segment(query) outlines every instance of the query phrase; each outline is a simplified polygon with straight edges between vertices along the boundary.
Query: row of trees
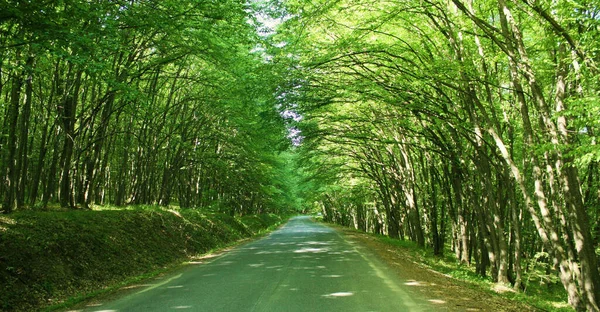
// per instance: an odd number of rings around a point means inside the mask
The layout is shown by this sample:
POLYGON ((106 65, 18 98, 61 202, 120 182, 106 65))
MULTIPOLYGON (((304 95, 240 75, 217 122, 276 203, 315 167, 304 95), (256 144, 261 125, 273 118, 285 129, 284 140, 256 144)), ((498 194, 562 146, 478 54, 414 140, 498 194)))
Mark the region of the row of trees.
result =
POLYGON ((57 203, 66 208, 87 208, 94 204, 177 204, 183 207, 221 206, 231 213, 249 213, 279 210, 289 199, 282 195, 286 186, 280 176, 288 164, 278 153, 286 148, 286 126, 276 110, 273 96, 276 80, 259 46, 261 41, 257 31, 261 26, 254 7, 238 0, 216 1, 113 0, 107 1, 8 1, 1 2, 0 25, 0 56, 1 158, 0 162, 2 211, 6 213, 27 207, 45 207, 57 203))
POLYGON ((298 125, 305 137, 302 150, 315 192, 314 200, 321 208, 326 219, 398 238, 408 238, 423 246, 429 246, 440 256, 448 245, 459 261, 475 265, 480 275, 490 274, 497 283, 512 284, 517 291, 523 288, 523 263, 543 251, 567 292, 569 303, 577 310, 599 311, 600 301, 600 278, 596 251, 599 246, 600 233, 599 170, 600 150, 596 144, 599 118, 599 60, 600 4, 594 1, 568 1, 546 2, 522 0, 382 1, 341 0, 337 1, 313 1, 310 7, 302 2, 288 1, 288 19, 279 36, 286 44, 287 60, 294 69, 282 94, 283 100, 305 117, 298 125))

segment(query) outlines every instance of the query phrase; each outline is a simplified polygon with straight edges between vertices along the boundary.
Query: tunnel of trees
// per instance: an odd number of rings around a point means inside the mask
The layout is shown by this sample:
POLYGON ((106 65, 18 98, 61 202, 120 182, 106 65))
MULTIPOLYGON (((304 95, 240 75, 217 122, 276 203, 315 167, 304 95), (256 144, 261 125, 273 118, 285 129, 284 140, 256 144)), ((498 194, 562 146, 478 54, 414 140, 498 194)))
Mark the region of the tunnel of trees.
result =
POLYGON ((569 303, 577 310, 599 311, 600 281, 597 255, 600 248, 600 150, 596 143, 600 116, 600 79, 599 70, 600 6, 598 1, 472 0, 373 1, 369 0, 209 1, 185 0, 34 1, 0 0, 0 138, 1 210, 5 213, 56 206, 87 209, 95 205, 177 205, 183 208, 217 208, 233 215, 311 209, 322 211, 325 220, 400 239, 409 239, 441 256, 446 252, 498 283, 522 290, 527 263, 543 256, 568 293, 569 303))

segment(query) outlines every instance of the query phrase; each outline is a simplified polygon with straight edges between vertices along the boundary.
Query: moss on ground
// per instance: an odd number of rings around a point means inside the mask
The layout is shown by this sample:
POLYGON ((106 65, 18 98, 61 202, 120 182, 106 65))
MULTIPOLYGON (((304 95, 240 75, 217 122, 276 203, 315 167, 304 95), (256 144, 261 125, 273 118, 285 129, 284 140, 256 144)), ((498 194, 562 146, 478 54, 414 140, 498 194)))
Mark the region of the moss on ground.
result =
POLYGON ((281 217, 274 215, 263 215, 234 218, 228 215, 189 210, 136 209, 131 210, 76 211, 60 212, 22 212, 0 217, 0 311, 30 311, 61 302, 67 298, 108 288, 127 279, 179 263, 188 258, 254 235, 283 221, 281 217))

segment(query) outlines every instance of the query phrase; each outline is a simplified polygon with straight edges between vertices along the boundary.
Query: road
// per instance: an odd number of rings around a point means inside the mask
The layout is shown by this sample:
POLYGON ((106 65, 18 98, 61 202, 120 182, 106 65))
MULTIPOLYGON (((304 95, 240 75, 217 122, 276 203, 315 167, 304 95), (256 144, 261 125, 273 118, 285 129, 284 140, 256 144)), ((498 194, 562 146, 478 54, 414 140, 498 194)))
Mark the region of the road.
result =
POLYGON ((100 303, 85 310, 106 312, 123 311, 169 311, 173 310, 194 311, 283 311, 289 312, 302 311, 424 311, 433 309, 425 301, 414 298, 403 290, 404 284, 383 264, 376 259, 369 251, 346 240, 331 228, 313 221, 307 217, 295 217, 280 229, 261 239, 238 247, 204 263, 193 264, 142 289, 110 302, 100 303))

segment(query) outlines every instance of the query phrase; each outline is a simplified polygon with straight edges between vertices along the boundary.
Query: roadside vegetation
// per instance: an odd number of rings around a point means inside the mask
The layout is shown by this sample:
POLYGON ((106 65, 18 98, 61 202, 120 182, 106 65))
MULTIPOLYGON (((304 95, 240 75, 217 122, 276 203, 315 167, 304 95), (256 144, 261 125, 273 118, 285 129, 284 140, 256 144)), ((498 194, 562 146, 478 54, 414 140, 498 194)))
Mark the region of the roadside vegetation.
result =
POLYGON ((534 293, 532 286, 541 282, 548 286, 547 294, 559 282, 571 306, 578 311, 600 311, 600 276, 598 262, 600 242, 600 153, 599 144, 600 79, 599 62, 600 10, 598 1, 459 0, 387 1, 350 0, 285 1, 288 18, 276 36, 285 51, 278 60, 291 64, 286 88, 282 94, 289 107, 303 117, 296 125, 304 139, 299 152, 312 188, 307 201, 329 221, 402 240, 409 240, 443 258, 452 253, 456 262, 501 287, 507 287, 525 295, 534 293))
POLYGON ((235 217, 216 212, 203 212, 192 210, 151 207, 131 207, 127 209, 113 209, 86 211, 20 212, 0 217, 0 311, 32 311, 59 304, 71 297, 70 303, 118 286, 128 280, 177 265, 193 257, 258 234, 280 224, 284 218, 270 214, 235 217))

